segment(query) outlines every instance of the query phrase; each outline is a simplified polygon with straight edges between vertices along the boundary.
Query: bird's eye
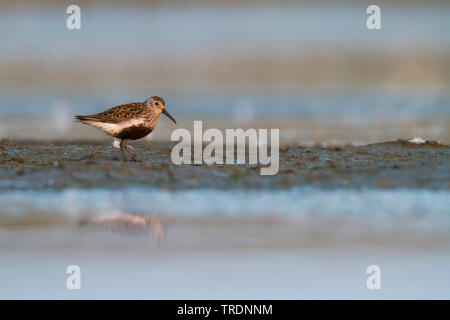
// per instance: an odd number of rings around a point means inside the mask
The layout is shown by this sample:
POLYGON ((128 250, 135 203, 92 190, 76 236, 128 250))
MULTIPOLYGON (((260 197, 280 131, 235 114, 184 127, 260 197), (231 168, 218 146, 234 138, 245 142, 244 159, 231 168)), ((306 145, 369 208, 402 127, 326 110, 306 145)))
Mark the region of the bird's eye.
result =
POLYGON ((159 105, 159 102, 155 102, 155 105, 159 105))

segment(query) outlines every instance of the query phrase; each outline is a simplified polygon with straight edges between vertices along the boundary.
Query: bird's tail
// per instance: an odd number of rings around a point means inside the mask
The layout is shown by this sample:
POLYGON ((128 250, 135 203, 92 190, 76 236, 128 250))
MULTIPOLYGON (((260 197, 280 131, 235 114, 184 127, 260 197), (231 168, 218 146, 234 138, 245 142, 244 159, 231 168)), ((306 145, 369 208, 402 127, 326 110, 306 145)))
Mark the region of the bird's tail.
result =
POLYGON ((95 115, 77 115, 73 118, 75 118, 75 121, 84 123, 91 122, 99 121, 98 117, 95 115))

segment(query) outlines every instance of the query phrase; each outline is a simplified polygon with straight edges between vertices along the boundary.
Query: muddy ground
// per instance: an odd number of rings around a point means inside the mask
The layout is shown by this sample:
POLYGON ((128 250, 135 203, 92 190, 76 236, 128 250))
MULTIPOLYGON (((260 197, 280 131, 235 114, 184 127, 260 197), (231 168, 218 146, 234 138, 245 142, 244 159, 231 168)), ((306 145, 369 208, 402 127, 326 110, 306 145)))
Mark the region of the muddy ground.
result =
POLYGON ((80 141, 64 142, 0 141, 0 190, 84 188, 118 188, 132 186, 160 187, 170 189, 213 188, 288 188, 296 186, 308 186, 326 188, 360 188, 364 187, 450 189, 450 146, 434 142, 419 144, 409 143, 406 139, 363 146, 315 147, 292 146, 280 148, 280 172, 274 176, 261 176, 258 165, 173 165, 170 156, 173 143, 159 143, 139 142, 133 143, 133 150, 140 162, 121 162, 119 149, 113 148, 110 142, 98 143, 80 141))

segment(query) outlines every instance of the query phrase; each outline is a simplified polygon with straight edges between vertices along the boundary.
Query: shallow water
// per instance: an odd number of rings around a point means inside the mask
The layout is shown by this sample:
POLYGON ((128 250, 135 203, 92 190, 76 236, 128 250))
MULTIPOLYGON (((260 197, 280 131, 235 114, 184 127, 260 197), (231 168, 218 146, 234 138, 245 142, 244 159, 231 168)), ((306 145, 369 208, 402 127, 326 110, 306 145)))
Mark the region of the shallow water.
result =
POLYGON ((446 231, 450 226, 450 221, 447 213, 450 203, 449 190, 427 190, 405 189, 383 190, 374 189, 350 190, 323 190, 315 188, 296 188, 285 190, 231 190, 209 189, 173 191, 141 187, 139 188, 123 188, 119 190, 91 189, 69 189, 65 191, 50 191, 36 190, 3 192, 0 196, 1 216, 0 223, 14 225, 23 223, 26 227, 28 218, 32 224, 54 218, 58 221, 73 221, 87 215, 97 216, 109 211, 120 210, 146 215, 151 214, 174 216, 185 218, 205 218, 218 216, 232 218, 254 219, 269 218, 303 220, 316 218, 327 219, 359 220, 378 223, 396 220, 411 223, 423 228, 422 221, 436 221, 435 227, 446 231))
POLYGON ((448 298, 450 294, 447 274, 450 266, 450 221, 448 216, 449 192, 428 190, 325 190, 309 188, 274 191, 243 191, 197 190, 166 191, 139 187, 121 190, 114 190, 18 191, 4 192, 0 198, 0 257, 1 298, 37 298, 90 299, 113 298, 189 299, 220 298, 249 299, 338 298, 379 299, 448 298), (114 216, 118 214, 156 215, 166 227, 164 238, 157 242, 152 231, 118 232, 101 225, 79 224, 89 218, 114 216), (80 265, 82 272, 82 290, 68 291, 65 286, 67 265, 80 265), (382 269, 382 291, 371 291, 366 288, 366 268, 374 263, 382 269))

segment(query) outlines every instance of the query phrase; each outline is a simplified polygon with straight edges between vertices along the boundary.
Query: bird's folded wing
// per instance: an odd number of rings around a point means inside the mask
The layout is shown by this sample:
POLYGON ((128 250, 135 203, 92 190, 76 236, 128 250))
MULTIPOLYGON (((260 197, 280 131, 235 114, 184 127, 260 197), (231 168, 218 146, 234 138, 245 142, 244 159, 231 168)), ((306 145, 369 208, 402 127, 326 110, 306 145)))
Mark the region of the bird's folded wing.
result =
POLYGON ((82 121, 100 122, 107 123, 117 123, 141 117, 143 112, 145 108, 142 103, 130 103, 128 104, 120 105, 109 109, 101 113, 89 115, 81 116, 76 116, 75 119, 82 121))

